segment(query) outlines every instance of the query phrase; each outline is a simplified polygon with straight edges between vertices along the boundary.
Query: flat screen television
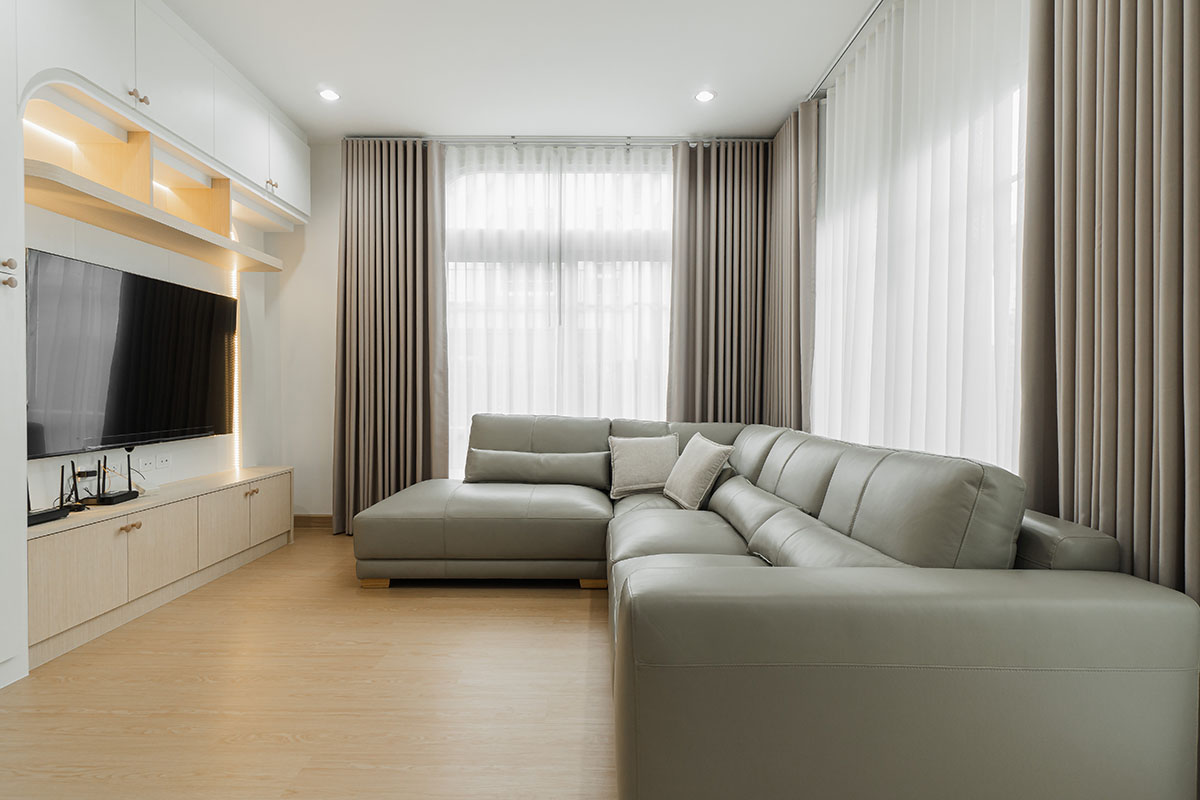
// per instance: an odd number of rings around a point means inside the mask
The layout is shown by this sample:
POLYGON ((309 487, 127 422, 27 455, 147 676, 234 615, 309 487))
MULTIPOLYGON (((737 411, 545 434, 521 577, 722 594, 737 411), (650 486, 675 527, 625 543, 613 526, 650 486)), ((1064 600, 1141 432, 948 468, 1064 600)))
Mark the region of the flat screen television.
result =
POLYGON ((237 299, 32 249, 27 257, 27 378, 28 458, 36 458, 230 433, 233 421, 234 342, 237 319, 237 299))

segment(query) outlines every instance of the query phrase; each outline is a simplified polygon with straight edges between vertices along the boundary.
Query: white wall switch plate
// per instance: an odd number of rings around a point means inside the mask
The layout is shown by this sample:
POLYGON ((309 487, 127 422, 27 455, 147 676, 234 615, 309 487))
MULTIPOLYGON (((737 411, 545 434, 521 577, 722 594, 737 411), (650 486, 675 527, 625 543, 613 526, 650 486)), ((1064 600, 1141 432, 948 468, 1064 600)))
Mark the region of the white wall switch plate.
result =
POLYGON ((171 459, 170 454, 162 453, 157 456, 157 468, 160 469, 169 468, 171 465, 171 459))

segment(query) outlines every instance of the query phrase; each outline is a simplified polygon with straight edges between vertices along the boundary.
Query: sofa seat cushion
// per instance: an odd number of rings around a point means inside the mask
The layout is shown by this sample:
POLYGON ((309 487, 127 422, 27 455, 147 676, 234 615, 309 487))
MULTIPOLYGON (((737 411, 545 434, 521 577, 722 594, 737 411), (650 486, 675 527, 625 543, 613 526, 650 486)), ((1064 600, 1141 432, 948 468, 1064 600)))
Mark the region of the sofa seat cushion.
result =
POLYGON ((608 524, 612 514, 612 505, 605 493, 589 487, 560 484, 464 484, 448 498, 445 517, 445 558, 603 559, 608 524))
POLYGON ((614 518, 634 511, 651 509, 678 510, 678 506, 671 500, 660 493, 640 493, 622 498, 614 502, 613 513, 614 518))
POLYGON ((613 563, 642 556, 674 553, 747 555, 746 543, 736 531, 716 513, 707 511, 696 511, 653 509, 643 509, 614 518, 609 526, 608 537, 608 558, 613 563))
POLYGON ((440 559, 444 557, 443 525, 447 500, 462 484, 462 480, 434 479, 415 484, 358 513, 353 522, 353 545, 356 559, 440 559))
POLYGON ((455 480, 430 480, 411 486, 355 516, 355 554, 358 559, 470 559, 603 560, 608 523, 613 509, 607 496, 598 490, 574 485, 542 484, 468 484, 455 480))
MULTIPOLYGON (((759 558, 749 555, 731 555, 679 553, 635 557, 613 564, 610 569, 609 582, 609 602, 613 623, 610 629, 615 638, 617 628, 616 623, 622 589, 629 576, 642 569, 651 568, 710 568, 733 567, 767 567, 766 563, 759 558)), ((700 575, 697 582, 702 584, 704 576, 700 575)))

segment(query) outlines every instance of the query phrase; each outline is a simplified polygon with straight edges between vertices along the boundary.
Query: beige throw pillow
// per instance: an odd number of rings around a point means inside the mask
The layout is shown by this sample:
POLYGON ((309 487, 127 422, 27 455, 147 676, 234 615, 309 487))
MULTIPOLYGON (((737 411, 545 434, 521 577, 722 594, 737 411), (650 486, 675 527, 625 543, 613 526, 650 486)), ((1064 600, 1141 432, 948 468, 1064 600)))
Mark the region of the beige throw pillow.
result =
POLYGON ((732 446, 718 445, 697 432, 689 441, 670 472, 662 493, 684 509, 697 510, 704 504, 718 476, 733 450, 732 446))
POLYGON ((612 499, 618 499, 641 492, 658 492, 662 490, 679 456, 678 435, 673 433, 665 436, 649 437, 608 437, 612 467, 612 483, 610 495, 612 499))

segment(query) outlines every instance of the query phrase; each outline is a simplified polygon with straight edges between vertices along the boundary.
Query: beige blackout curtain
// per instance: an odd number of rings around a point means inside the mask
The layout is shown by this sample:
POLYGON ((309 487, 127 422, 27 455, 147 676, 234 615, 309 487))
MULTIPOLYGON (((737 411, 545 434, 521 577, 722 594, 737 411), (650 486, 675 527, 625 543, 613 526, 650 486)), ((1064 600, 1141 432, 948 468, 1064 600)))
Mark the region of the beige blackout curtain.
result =
POLYGON ((417 481, 447 475, 447 425, 443 184, 441 146, 416 140, 376 139, 343 140, 343 182, 339 255, 339 293, 334 470, 334 530, 351 532, 355 513, 417 481))
POLYGON ((768 229, 768 255, 764 282, 763 387, 761 423, 808 430, 813 356, 817 185, 817 103, 808 102, 790 116, 772 142, 771 178, 768 229))
POLYGON ((1200 598, 1200 2, 1190 0, 1033 0, 1031 18, 1023 307, 1021 471, 1029 486, 1030 506, 1109 531, 1121 541, 1125 570, 1200 598))
POLYGON ((674 205, 672 307, 667 413, 670 420, 763 422, 799 428, 808 425, 808 384, 812 360, 812 290, 815 266, 816 152, 816 103, 808 103, 790 116, 773 141, 721 140, 695 145, 680 143, 674 149, 674 205))

